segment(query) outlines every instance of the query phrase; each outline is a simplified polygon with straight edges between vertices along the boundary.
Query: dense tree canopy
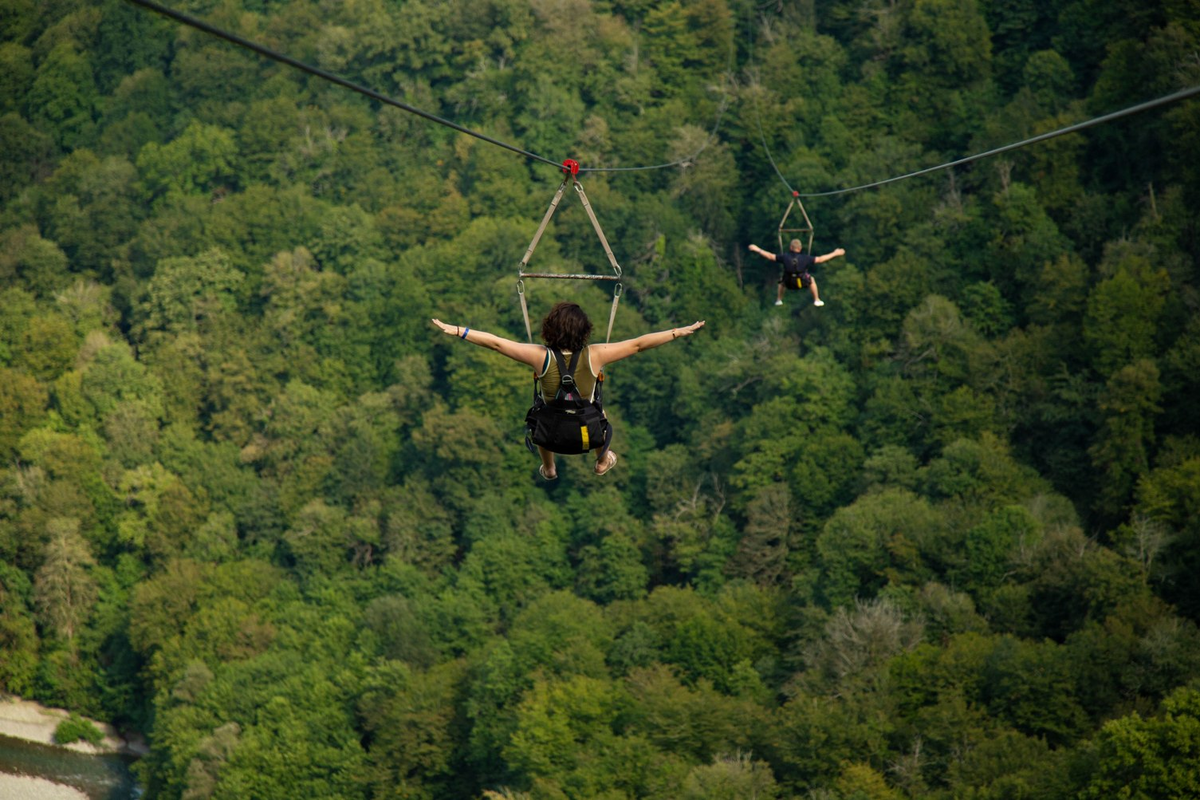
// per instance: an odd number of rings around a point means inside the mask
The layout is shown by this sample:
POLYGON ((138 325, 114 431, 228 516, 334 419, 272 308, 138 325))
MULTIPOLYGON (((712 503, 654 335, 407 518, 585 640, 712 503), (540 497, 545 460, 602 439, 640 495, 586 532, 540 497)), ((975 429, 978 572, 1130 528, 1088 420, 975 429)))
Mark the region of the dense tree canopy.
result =
MULTIPOLYGON (((775 171, 804 193, 874 181, 1042 133, 1199 83, 1200 16, 1193 3, 926 1, 756 4, 745 0, 484 0, 231 0, 178 7, 403 101, 556 161, 574 156, 587 167, 670 167, 583 174, 589 198, 628 280, 613 337, 707 319, 702 334, 611 367, 606 393, 621 465, 603 480, 571 461, 546 485, 522 445, 528 372, 434 331, 432 315, 517 339, 524 336, 513 273, 560 178, 552 168, 258 57, 119 0, 18 0, 0 10, 0 689, 143 731, 151 749, 138 768, 149 795, 164 798, 823 798, 1192 797, 1198 792, 1200 703, 1200 322, 1200 106, 1192 100, 943 172, 868 191, 808 200, 817 253, 847 250, 815 271, 828 305, 773 304, 777 266, 746 252, 751 241, 771 249, 789 196, 775 171)), ((605 255, 578 200, 569 192, 533 257, 546 271, 607 272, 605 255)), ((610 298, 590 282, 528 283, 534 316, 560 297, 578 301, 603 329, 610 298)))

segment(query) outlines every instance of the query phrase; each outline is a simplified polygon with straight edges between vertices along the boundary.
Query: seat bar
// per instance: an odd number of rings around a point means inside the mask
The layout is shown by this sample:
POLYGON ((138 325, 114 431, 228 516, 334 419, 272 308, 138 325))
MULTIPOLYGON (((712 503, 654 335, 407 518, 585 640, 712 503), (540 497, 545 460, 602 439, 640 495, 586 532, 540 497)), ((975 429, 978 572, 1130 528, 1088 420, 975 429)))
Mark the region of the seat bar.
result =
POLYGON ((611 275, 578 274, 542 273, 532 273, 520 272, 519 278, 571 279, 575 280, 618 281, 622 280, 621 276, 611 275))

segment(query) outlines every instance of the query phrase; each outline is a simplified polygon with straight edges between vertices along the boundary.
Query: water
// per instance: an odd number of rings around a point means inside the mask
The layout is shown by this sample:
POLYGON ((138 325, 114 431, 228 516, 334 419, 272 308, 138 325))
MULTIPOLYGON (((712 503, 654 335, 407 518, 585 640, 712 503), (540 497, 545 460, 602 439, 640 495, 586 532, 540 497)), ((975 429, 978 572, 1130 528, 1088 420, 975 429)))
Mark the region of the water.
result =
POLYGON ((130 800, 137 797, 134 780, 129 768, 134 758, 115 754, 91 755, 0 735, 0 772, 38 777, 76 788, 93 800, 130 800))

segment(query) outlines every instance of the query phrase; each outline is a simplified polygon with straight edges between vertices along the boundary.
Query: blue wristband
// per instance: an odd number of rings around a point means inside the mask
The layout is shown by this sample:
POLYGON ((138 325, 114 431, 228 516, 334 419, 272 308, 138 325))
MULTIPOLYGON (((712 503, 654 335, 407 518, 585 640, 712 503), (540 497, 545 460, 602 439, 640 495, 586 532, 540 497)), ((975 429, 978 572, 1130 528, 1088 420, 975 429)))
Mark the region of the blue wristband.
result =
POLYGON ((466 327, 460 337, 461 339, 465 340, 470 330, 469 326, 467 329, 466 327))

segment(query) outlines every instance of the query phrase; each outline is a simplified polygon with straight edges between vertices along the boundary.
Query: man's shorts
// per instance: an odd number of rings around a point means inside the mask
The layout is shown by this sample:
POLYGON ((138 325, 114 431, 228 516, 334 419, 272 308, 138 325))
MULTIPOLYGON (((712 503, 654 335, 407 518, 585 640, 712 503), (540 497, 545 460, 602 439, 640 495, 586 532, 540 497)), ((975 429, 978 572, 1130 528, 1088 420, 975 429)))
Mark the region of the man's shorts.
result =
POLYGON ((786 273, 780 277, 780 281, 786 288, 794 290, 803 288, 806 289, 812 284, 812 277, 810 273, 806 272, 800 274, 792 273, 786 273))

